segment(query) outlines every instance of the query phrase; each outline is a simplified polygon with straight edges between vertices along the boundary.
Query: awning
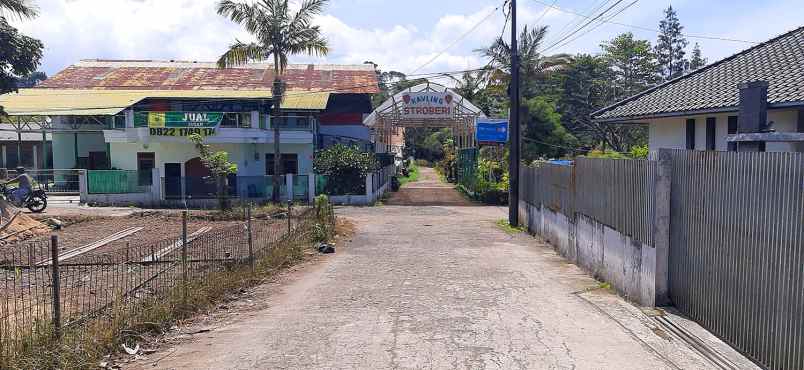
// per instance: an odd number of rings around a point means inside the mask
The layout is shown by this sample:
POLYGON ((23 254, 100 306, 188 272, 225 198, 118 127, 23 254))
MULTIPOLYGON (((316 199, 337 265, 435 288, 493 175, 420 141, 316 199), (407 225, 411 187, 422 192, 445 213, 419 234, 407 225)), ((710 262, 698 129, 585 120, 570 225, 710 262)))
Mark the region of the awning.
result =
POLYGON ((325 110, 327 106, 330 94, 329 92, 290 91, 287 91, 281 105, 282 109, 291 110, 325 110))
MULTIPOLYGON (((270 90, 87 90, 31 88, 33 89, 20 89, 18 93, 11 93, 0 96, 0 106, 9 116, 109 115, 114 115, 146 98, 207 99, 270 99, 272 95, 270 90)), ((295 91, 291 90, 287 92, 281 108, 293 110, 325 110, 330 94, 325 92, 295 91)))

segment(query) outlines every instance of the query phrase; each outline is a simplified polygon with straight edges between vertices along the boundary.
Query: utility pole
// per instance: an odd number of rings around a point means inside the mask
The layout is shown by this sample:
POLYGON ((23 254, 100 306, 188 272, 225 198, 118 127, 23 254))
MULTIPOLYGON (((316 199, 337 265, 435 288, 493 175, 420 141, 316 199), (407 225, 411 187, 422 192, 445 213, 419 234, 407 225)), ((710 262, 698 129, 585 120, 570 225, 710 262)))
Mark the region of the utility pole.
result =
POLYGON ((509 224, 513 226, 518 226, 519 179, 520 151, 520 136, 519 113, 520 102, 519 85, 519 58, 517 36, 517 13, 516 0, 511 0, 511 73, 512 77, 511 81, 510 92, 511 107, 509 124, 510 136, 509 171, 509 224))

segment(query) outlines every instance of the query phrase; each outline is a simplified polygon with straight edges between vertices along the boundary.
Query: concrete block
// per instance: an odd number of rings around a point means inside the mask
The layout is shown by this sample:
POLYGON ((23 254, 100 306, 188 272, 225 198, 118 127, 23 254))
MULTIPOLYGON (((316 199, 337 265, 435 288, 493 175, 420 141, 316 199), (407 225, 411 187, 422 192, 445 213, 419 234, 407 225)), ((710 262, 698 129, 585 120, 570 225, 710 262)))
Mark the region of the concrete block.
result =
POLYGON ((576 221, 576 238, 577 260, 578 264, 596 277, 600 276, 603 261, 602 238, 602 226, 587 216, 579 214, 576 221))
POLYGON ((631 301, 637 301, 640 296, 642 253, 642 244, 639 242, 627 236, 624 248, 624 254, 623 275, 624 289, 622 293, 631 301))
POLYGON ((625 291, 623 278, 624 264, 624 250, 626 246, 626 238, 616 230, 603 226, 604 236, 603 242, 604 250, 604 264, 605 270, 603 274, 604 280, 610 283, 617 291, 621 292, 625 291))
POLYGON ((639 304, 643 306, 652 307, 656 305, 656 249, 647 245, 642 245, 641 251, 642 255, 642 260, 640 274, 640 292, 638 300, 639 304))

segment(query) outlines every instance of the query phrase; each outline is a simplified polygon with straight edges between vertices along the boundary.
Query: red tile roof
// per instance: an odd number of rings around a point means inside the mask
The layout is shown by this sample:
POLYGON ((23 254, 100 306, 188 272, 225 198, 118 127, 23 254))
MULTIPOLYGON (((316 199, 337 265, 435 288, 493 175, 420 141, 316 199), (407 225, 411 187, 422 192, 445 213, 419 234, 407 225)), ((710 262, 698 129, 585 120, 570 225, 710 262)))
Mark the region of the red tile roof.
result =
MULTIPOLYGON (((123 90, 271 90, 274 75, 272 64, 256 63, 234 68, 220 69, 213 63, 162 61, 85 60, 69 67, 41 83, 37 88, 123 90)), ((373 65, 288 65, 284 76, 288 90, 329 91, 335 93, 379 93, 377 77, 373 65)))

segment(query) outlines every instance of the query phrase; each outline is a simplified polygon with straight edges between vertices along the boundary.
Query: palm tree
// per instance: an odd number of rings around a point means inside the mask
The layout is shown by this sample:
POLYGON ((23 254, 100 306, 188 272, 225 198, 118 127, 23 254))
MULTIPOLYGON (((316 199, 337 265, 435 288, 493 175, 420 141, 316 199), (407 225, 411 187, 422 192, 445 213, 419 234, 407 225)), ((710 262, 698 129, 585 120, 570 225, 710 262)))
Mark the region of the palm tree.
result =
POLYGON ((5 16, 5 13, 8 12, 17 16, 21 18, 25 18, 30 19, 36 17, 38 14, 36 7, 27 0, 0 0, 0 16, 5 16))
MULTIPOLYGON (((328 0, 303 0, 298 11, 290 12, 288 0, 261 0, 254 2, 223 0, 217 6, 217 13, 227 17, 234 22, 243 25, 257 40, 246 44, 238 40, 218 59, 218 67, 223 68, 241 65, 254 61, 263 61, 273 59, 274 73, 273 95, 274 105, 273 110, 275 119, 281 116, 280 108, 284 87, 281 78, 287 66, 289 55, 302 54, 317 56, 326 55, 329 50, 327 42, 321 35, 320 27, 311 24, 313 17, 321 13, 328 0)), ((274 136, 274 167, 272 201, 279 202, 279 196, 281 161, 279 124, 272 121, 274 136)))
MULTIPOLYGON (((541 54, 540 49, 549 28, 545 26, 530 29, 526 26, 521 32, 518 39, 518 51, 520 59, 520 80, 526 83, 543 81, 548 74, 565 68, 571 61, 571 56, 567 54, 559 54, 547 56, 541 54)), ((491 59, 492 70, 490 74, 490 79, 498 85, 505 86, 510 81, 511 65, 511 48, 508 42, 502 37, 498 37, 488 48, 476 50, 482 55, 491 59)))

